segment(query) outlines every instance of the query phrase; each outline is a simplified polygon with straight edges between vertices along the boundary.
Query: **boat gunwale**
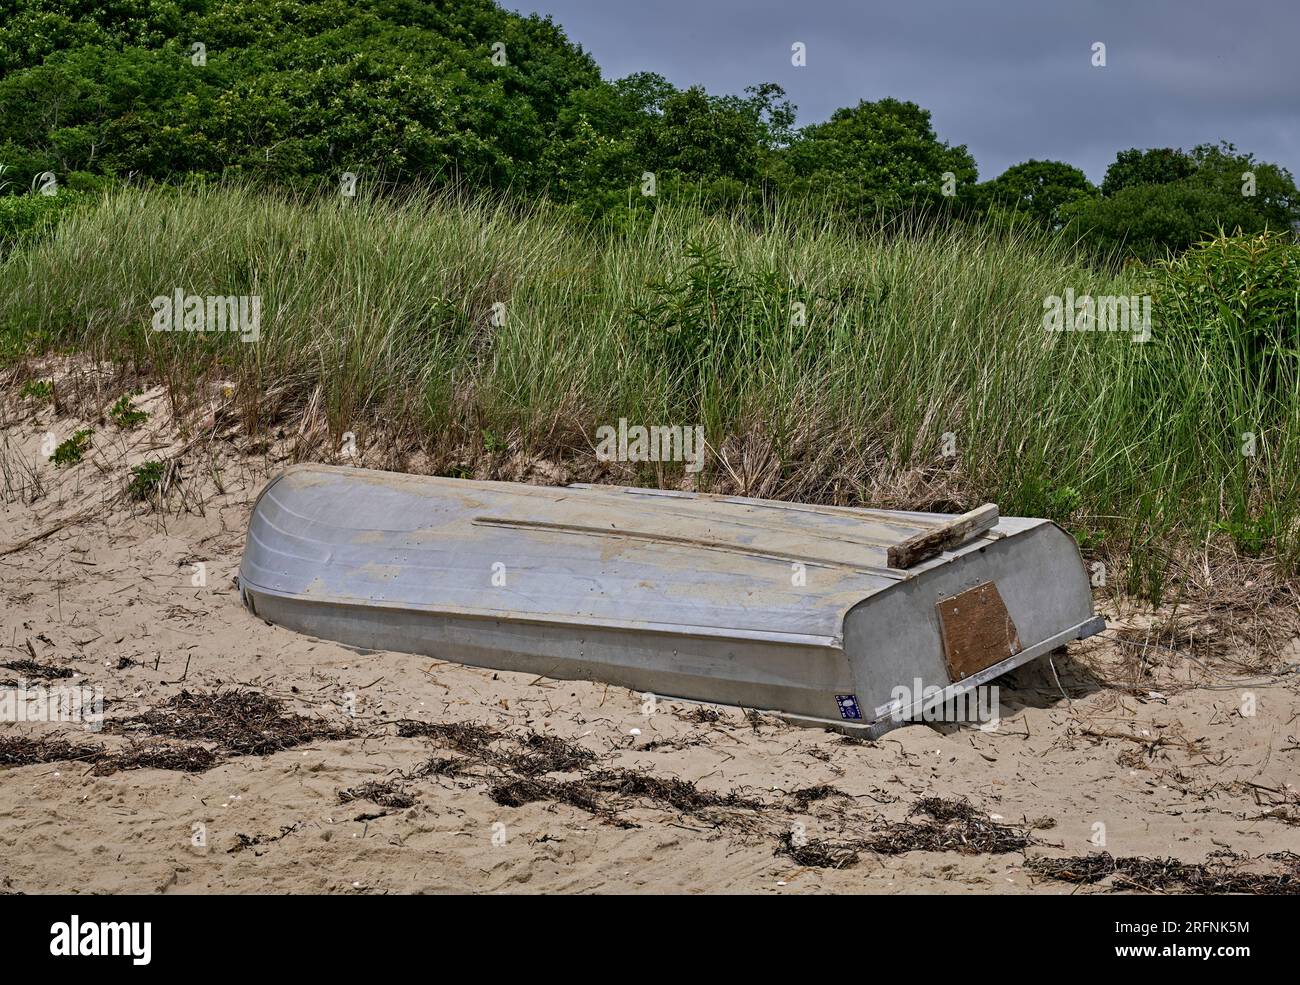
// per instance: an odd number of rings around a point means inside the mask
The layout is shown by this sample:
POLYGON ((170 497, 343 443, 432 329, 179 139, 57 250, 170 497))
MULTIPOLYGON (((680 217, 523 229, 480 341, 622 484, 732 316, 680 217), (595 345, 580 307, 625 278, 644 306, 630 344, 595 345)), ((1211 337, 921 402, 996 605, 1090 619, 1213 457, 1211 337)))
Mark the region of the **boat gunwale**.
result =
POLYGON ((422 615, 445 616, 541 625, 607 629, 711 639, 722 638, 766 642, 787 645, 843 650, 843 637, 684 624, 615 620, 597 616, 571 617, 538 613, 520 613, 516 611, 427 605, 336 595, 309 595, 269 588, 246 579, 241 573, 238 577, 241 594, 246 592, 299 602, 329 606, 348 606, 360 608, 379 608, 422 615))

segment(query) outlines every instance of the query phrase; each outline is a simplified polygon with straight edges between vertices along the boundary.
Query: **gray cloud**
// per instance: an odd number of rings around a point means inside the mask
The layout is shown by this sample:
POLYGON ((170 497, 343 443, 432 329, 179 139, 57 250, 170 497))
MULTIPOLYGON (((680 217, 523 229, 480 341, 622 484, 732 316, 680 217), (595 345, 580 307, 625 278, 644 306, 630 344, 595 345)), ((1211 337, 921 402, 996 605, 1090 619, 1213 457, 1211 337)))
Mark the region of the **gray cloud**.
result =
POLYGON ((1130 147, 1181 146, 1224 140, 1300 173, 1300 61, 1290 49, 1300 30, 1300 5, 1293 0, 1083 0, 1004 0, 981 6, 965 0, 912 0, 884 3, 873 0, 647 0, 538 0, 506 4, 516 9, 550 15, 615 78, 640 70, 657 71, 679 86, 702 84, 712 92, 737 92, 758 81, 779 81, 799 108, 800 124, 824 120, 835 108, 890 96, 915 101, 931 111, 940 138, 969 146, 985 179, 1026 158, 1066 160, 1098 182, 1117 151, 1130 147), (790 45, 797 40, 807 44, 807 67, 790 66, 790 45), (1091 44, 1099 40, 1107 45, 1107 67, 1091 67, 1091 44))

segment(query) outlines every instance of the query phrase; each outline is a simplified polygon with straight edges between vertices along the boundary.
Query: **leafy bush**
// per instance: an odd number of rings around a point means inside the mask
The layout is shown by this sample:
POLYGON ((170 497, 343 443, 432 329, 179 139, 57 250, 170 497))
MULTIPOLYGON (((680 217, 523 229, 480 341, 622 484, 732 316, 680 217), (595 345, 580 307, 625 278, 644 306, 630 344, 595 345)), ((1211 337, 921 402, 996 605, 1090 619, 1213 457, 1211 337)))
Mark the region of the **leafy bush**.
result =
POLYGON ((422 175, 532 191, 543 187, 548 177, 539 165, 557 116, 574 94, 602 84, 594 62, 549 19, 508 13, 489 0, 459 0, 455 3, 361 3, 354 0, 197 0, 183 4, 71 5, 53 16, 47 0, 15 0, 0 23, 0 160, 15 167, 15 183, 24 186, 40 170, 90 170, 109 175, 137 174, 167 181, 228 170, 298 185, 364 168, 369 177, 422 175), (193 42, 204 44, 202 64, 194 62, 193 42))
POLYGON ((1176 334, 1194 333, 1207 348, 1210 359, 1241 367, 1250 378, 1276 384, 1278 371, 1286 362, 1300 357, 1300 245, 1288 234, 1262 233, 1251 236, 1219 236, 1201 243, 1177 258, 1157 264, 1156 304, 1167 324, 1162 336, 1168 343, 1177 343, 1176 334))
POLYGON ((1228 534, 1241 553, 1260 554, 1268 547, 1278 557, 1300 558, 1300 463, 1300 441, 1295 428, 1300 418, 1300 247, 1288 234, 1262 233, 1248 236, 1218 236, 1198 244, 1179 257, 1156 264, 1149 275, 1155 313, 1151 343, 1142 347, 1149 378, 1144 385, 1152 400, 1143 423, 1177 443, 1194 437, 1204 447, 1197 468, 1218 476, 1217 488, 1204 490, 1203 508, 1212 531, 1228 534))
POLYGON ((990 204, 1025 213, 1046 228, 1055 229, 1062 223, 1062 209, 1071 203, 1094 196, 1097 192, 1081 170, 1063 162, 1031 160, 1009 168, 997 178, 979 187, 979 196, 987 198, 990 204))
POLYGON ((916 104, 888 98, 876 102, 860 101, 856 107, 837 109, 827 122, 804 127, 778 161, 778 182, 794 190, 832 189, 868 208, 883 202, 909 203, 918 195, 931 198, 939 195, 944 173, 951 172, 958 188, 973 186, 977 176, 975 162, 964 145, 952 146, 940 140, 933 129, 929 112, 916 104))
POLYGON ((133 429, 143 423, 148 417, 147 412, 137 410, 132 407, 130 394, 123 394, 112 406, 108 416, 120 427, 126 429, 133 429))
POLYGON ((165 463, 157 460, 150 460, 131 468, 131 476, 127 488, 128 495, 133 499, 139 501, 145 501, 158 489, 165 473, 165 463))
POLYGON ((41 400, 52 399, 54 392, 54 385, 52 380, 28 380, 21 389, 19 397, 41 400))
POLYGON ((47 233, 55 226, 60 217, 81 200, 77 193, 63 190, 52 196, 36 194, 28 195, 0 196, 0 257, 20 242, 29 241, 47 233))
POLYGON ((91 430, 83 429, 77 431, 69 438, 58 445, 50 456, 50 460, 57 468, 75 464, 81 461, 90 444, 91 430))
POLYGON ((1101 197, 1081 198, 1065 205, 1060 213, 1075 234, 1081 235, 1107 251, 1119 249, 1152 260, 1183 250, 1214 233, 1251 234, 1267 231, 1287 231, 1300 217, 1300 197, 1291 174, 1284 168, 1256 160, 1250 153, 1239 153, 1231 144, 1198 146, 1189 152, 1162 150, 1121 152, 1106 174, 1101 197))
MULTIPOLYGON (((795 111, 779 85, 764 81, 736 95, 677 88, 655 73, 639 72, 617 81, 602 80, 597 64, 549 18, 512 13, 490 0, 364 3, 359 0, 205 0, 56 4, 49 0, 7 0, 0 32, 0 193, 26 192, 40 172, 57 172, 61 190, 92 191, 124 175, 182 185, 230 175, 305 190, 336 187, 343 172, 356 173, 365 191, 415 183, 493 189, 523 198, 546 197, 616 229, 635 229, 665 204, 688 203, 758 221, 778 202, 815 203, 815 215, 872 221, 878 214, 943 223, 989 213, 1025 216, 1051 230, 1068 223, 1107 252, 1117 248, 1149 258, 1183 248, 1217 229, 1283 229, 1300 217, 1300 196, 1288 171, 1224 146, 1121 151, 1097 195, 1080 170, 1062 162, 1027 161, 982 185, 968 148, 940 140, 927 109, 891 97, 836 109, 826 121, 795 129, 795 111), (1241 190, 1246 170, 1257 179, 1253 194, 1241 190), (646 172, 655 176, 656 192, 641 194, 646 172)), ((0 252, 13 240, 5 228, 40 225, 31 205, 9 205, 20 215, 0 216, 0 252)))
POLYGON ((684 249, 688 264, 672 278, 651 281, 651 300, 632 309, 635 328, 646 334, 649 347, 662 355, 670 371, 687 376, 706 369, 725 377, 741 366, 753 366, 775 357, 780 348, 799 349, 806 334, 806 314, 802 325, 794 316, 800 296, 773 271, 745 273, 723 257, 718 246, 691 242, 684 249))
POLYGON ((1104 196, 1111 197, 1126 188, 1139 186, 1162 185, 1188 178, 1196 172, 1196 165, 1191 155, 1177 148, 1153 148, 1144 150, 1134 148, 1118 152, 1115 160, 1106 171, 1100 190, 1104 196))
POLYGON ((1214 524, 1213 529, 1217 532, 1227 534, 1232 540, 1237 550, 1246 555, 1256 557, 1260 556, 1266 545, 1276 537, 1280 530, 1275 515, 1270 509, 1259 516, 1250 516, 1240 507, 1233 511, 1233 515, 1228 519, 1214 524))

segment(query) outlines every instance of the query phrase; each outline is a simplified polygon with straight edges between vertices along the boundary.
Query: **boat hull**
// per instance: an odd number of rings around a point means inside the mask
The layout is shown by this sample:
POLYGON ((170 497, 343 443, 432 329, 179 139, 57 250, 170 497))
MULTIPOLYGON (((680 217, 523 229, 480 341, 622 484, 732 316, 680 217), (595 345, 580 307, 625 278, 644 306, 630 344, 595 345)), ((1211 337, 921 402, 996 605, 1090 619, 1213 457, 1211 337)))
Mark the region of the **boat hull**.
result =
POLYGON ((908 720, 1048 651, 1099 629, 1077 545, 1048 521, 1001 518, 996 527, 907 571, 890 570, 884 560, 890 545, 942 519, 939 515, 862 511, 613 488, 556 488, 462 481, 309 466, 295 468, 270 482, 254 507, 240 578, 241 598, 255 615, 288 629, 366 649, 408 652, 471 665, 565 679, 602 681, 658 696, 734 705, 783 714, 794 721, 877 733, 908 720))

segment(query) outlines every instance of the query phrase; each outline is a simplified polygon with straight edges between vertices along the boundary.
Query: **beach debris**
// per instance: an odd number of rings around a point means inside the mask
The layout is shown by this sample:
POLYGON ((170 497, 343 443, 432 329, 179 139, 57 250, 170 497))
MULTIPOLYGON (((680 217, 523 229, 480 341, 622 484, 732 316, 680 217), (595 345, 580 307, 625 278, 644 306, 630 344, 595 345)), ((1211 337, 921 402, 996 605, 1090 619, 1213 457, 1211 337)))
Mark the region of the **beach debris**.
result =
POLYGON ((1 667, 20 673, 30 680, 40 679, 44 680, 59 679, 66 679, 74 676, 76 672, 71 669, 42 664, 33 659, 20 659, 0 664, 1 667))
POLYGON ((96 762, 93 772, 97 775, 109 775, 118 771, 150 768, 192 773, 203 772, 218 764, 221 758, 216 751, 207 746, 195 743, 183 744, 160 742, 145 742, 132 745, 123 750, 102 756, 96 762))
POLYGON ((24 736, 0 736, 0 766, 22 766, 62 761, 92 761, 103 755, 103 747, 98 745, 79 745, 60 738, 49 736, 30 737, 24 736))
POLYGON ((1290 852, 1273 853, 1260 857, 1274 864, 1269 872, 1250 871, 1244 867, 1255 860, 1229 850, 1210 854, 1205 863, 1187 863, 1173 858, 1117 857, 1105 852, 1071 857, 1037 857, 1026 860, 1026 869, 1035 876, 1082 885, 1095 885, 1108 879, 1107 892, 1134 889, 1163 893, 1194 894, 1300 895, 1300 856, 1290 852))
POLYGON ((265 755, 314 741, 347 738, 355 734, 350 727, 315 718, 304 717, 287 711, 281 699, 251 689, 206 692, 181 691, 157 707, 130 718, 109 720, 104 723, 104 731, 124 734, 141 733, 192 741, 213 742, 224 755, 265 755))
POLYGON ((355 787, 338 791, 339 804, 345 804, 360 800, 368 801, 382 807, 397 809, 409 808, 416 804, 416 798, 407 791, 400 781, 395 780, 387 781, 370 781, 355 787))

